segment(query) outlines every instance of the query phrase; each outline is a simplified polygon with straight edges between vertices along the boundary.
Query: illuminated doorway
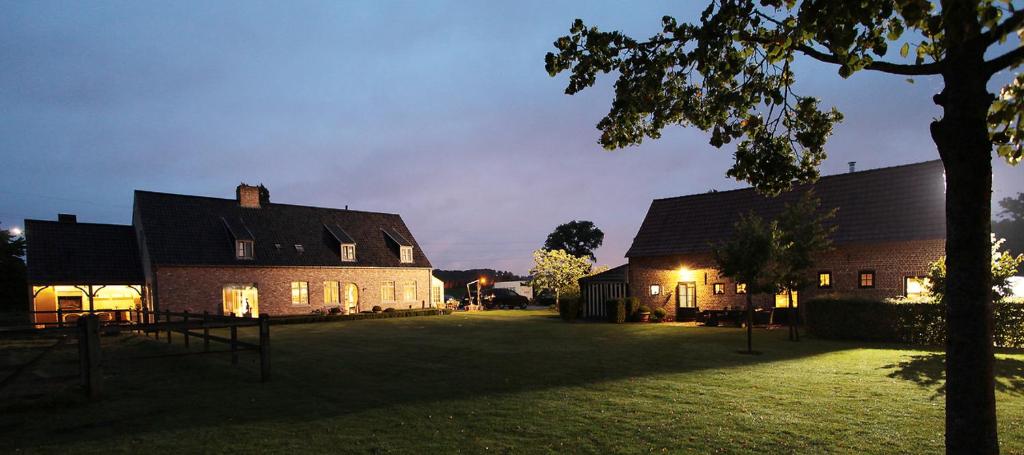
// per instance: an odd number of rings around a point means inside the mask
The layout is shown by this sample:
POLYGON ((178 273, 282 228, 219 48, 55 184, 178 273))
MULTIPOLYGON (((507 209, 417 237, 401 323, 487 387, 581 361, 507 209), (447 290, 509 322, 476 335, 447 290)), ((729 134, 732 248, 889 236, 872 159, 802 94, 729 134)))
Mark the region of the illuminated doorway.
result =
POLYGON ((358 301, 358 287, 353 283, 346 283, 344 289, 344 299, 346 314, 353 314, 359 312, 358 301))
POLYGON ((245 317, 255 317, 259 314, 258 305, 258 292, 256 287, 252 285, 228 285, 223 288, 223 305, 222 310, 224 315, 232 314, 236 316, 245 317))
POLYGON ((697 313, 696 290, 696 282, 680 282, 677 286, 677 301, 676 320, 681 321, 695 320, 697 313))

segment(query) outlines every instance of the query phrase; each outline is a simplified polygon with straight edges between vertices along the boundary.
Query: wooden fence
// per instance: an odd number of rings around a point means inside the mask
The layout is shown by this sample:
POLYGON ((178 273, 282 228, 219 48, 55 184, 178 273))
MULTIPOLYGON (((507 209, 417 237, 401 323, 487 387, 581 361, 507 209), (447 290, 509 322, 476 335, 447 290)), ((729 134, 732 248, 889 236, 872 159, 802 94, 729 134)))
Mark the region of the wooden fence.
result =
MULTIPOLYGON (((193 341, 202 342, 202 349, 135 357, 132 359, 144 359, 211 354, 230 354, 232 364, 237 364, 241 352, 256 352, 260 361, 260 381, 265 382, 270 381, 270 317, 264 313, 257 318, 192 313, 152 312, 139 310, 131 312, 134 317, 127 321, 108 318, 101 319, 99 315, 80 311, 73 325, 60 316, 56 322, 32 323, 27 326, 7 327, 0 329, 0 337, 56 338, 56 343, 25 363, 14 367, 12 374, 0 379, 0 388, 10 383, 54 349, 60 346, 69 338, 77 339, 79 358, 80 382, 86 394, 91 397, 98 397, 102 390, 101 333, 112 330, 116 331, 127 330, 158 340, 165 340, 170 345, 177 334, 187 349, 193 341), (258 342, 254 343, 238 340, 239 327, 258 327, 258 342), (228 329, 228 337, 210 334, 215 329, 228 329), (211 347, 212 342, 224 345, 220 350, 211 347)), ((40 311, 35 313, 53 313, 63 316, 60 311, 40 311)))

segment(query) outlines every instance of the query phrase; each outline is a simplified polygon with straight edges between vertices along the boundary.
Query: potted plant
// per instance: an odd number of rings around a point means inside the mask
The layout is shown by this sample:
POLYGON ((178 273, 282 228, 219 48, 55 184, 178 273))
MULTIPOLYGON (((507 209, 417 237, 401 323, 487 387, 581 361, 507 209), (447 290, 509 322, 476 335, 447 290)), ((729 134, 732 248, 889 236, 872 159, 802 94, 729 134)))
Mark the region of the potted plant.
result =
POLYGON ((641 305, 638 310, 638 318, 640 322, 649 322, 651 319, 651 309, 645 305, 641 305))
POLYGON ((663 308, 660 307, 655 309, 653 313, 656 320, 660 322, 664 320, 668 312, 663 308))

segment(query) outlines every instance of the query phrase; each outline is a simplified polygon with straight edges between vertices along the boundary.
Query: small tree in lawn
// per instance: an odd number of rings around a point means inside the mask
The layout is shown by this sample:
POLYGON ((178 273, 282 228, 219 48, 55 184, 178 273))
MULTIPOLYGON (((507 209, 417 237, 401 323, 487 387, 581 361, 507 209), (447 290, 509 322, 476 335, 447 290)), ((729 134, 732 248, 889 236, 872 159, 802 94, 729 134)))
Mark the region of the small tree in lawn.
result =
POLYGON ((753 353, 752 342, 753 308, 752 295, 756 293, 775 293, 777 288, 778 273, 775 261, 778 249, 779 234, 776 222, 769 223, 752 213, 741 217, 735 224, 733 238, 714 247, 713 254, 721 274, 730 277, 737 282, 746 283, 747 343, 747 353, 753 353))
POLYGON ((560 295, 574 286, 578 286, 578 280, 590 273, 592 265, 587 257, 576 257, 563 250, 548 250, 540 249, 533 252, 533 256, 535 264, 529 273, 532 275, 531 284, 540 288, 550 290, 555 293, 555 299, 556 309, 560 308, 560 295))
POLYGON ((777 220, 780 238, 777 262, 778 270, 778 283, 781 289, 786 291, 788 296, 789 339, 794 341, 799 340, 793 304, 793 291, 799 292, 813 281, 809 272, 817 255, 831 249, 832 243, 829 237, 836 227, 825 225, 827 221, 835 216, 835 209, 825 212, 820 211, 820 201, 811 191, 807 191, 797 202, 787 205, 777 220))

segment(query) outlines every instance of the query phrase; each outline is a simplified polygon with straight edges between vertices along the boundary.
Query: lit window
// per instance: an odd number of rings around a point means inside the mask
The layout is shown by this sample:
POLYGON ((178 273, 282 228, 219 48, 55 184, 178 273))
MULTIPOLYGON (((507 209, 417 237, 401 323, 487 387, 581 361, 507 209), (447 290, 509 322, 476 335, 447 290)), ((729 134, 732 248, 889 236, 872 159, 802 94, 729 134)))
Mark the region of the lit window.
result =
POLYGON ((875 288, 875 272, 868 270, 864 270, 859 272, 859 279, 858 283, 860 288, 875 288))
POLYGON ((291 282, 291 287, 292 305, 309 305, 308 294, 308 282, 291 282))
POLYGON ((340 286, 338 281, 324 281, 324 304, 336 304, 340 303, 340 286))
POLYGON ((656 295, 660 295, 661 290, 661 286, 657 284, 655 284, 650 286, 650 295, 654 296, 656 295))
POLYGON ((924 277, 905 277, 905 293, 906 297, 911 298, 921 297, 926 294, 930 285, 928 278, 924 277))
POLYGON ((417 300, 417 285, 415 281, 408 281, 403 284, 403 302, 411 302, 417 300))
POLYGON ((735 293, 738 294, 746 294, 747 292, 747 287, 745 283, 736 283, 735 289, 735 293))
POLYGON ((713 294, 717 295, 721 295, 725 294, 724 284, 720 283, 714 283, 713 286, 713 294))
POLYGON ((819 273, 818 278, 818 287, 822 289, 832 288, 832 275, 830 271, 824 271, 819 273))
POLYGON ((400 249, 400 257, 401 263, 413 263, 413 251, 411 246, 401 246, 400 249))
POLYGON ((356 260, 355 249, 356 246, 353 244, 343 244, 341 247, 341 255, 342 261, 349 262, 353 262, 356 260))
POLYGON ((236 241, 236 258, 241 259, 253 259, 253 241, 245 240, 236 241))
POLYGON ((394 281, 383 281, 381 288, 381 300, 384 302, 396 302, 396 286, 394 281))

